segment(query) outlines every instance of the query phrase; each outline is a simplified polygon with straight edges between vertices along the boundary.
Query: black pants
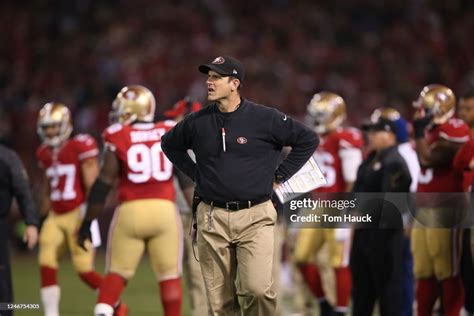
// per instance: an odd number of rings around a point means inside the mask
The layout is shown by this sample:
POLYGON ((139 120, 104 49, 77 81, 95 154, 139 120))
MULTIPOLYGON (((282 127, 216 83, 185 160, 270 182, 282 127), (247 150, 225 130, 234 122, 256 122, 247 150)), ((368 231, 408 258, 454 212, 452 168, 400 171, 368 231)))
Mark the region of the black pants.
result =
POLYGON ((351 253, 350 262, 353 284, 352 290, 353 308, 353 316, 363 316, 372 315, 375 302, 378 300, 381 316, 399 316, 401 312, 402 266, 403 248, 403 231, 396 229, 356 229, 354 233, 354 238, 351 253))
POLYGON ((474 313, 474 263, 472 259, 471 246, 471 242, 470 240, 472 231, 469 229, 464 229, 463 232, 462 247, 461 268, 461 272, 464 285, 465 295, 465 307, 468 312, 474 313))
MULTIPOLYGON (((0 219, 0 303, 13 303, 13 294, 11 274, 10 261, 9 249, 8 244, 8 227, 4 219, 0 219)), ((11 311, 0 310, 0 316, 10 316, 14 313, 11 311)))

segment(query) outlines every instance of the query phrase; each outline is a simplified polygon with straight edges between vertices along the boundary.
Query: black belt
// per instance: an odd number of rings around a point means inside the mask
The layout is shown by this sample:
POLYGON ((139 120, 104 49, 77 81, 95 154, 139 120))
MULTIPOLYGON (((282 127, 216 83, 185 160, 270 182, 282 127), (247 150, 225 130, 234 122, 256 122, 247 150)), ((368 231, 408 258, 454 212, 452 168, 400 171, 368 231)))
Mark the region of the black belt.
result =
POLYGON ((257 205, 269 200, 268 198, 264 198, 266 199, 257 200, 251 201, 253 200, 241 201, 230 201, 226 202, 214 201, 203 200, 203 202, 211 206, 226 209, 226 210, 237 211, 245 209, 250 208, 253 206, 257 205))

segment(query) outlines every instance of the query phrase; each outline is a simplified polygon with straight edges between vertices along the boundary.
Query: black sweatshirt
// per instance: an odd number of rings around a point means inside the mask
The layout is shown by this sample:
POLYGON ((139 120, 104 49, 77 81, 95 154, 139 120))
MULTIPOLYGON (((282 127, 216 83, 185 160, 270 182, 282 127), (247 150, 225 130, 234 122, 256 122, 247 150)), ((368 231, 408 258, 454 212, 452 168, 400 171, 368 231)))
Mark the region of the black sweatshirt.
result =
MULTIPOLYGON (((409 170, 403 157, 399 154, 397 146, 393 146, 383 150, 378 153, 375 151, 369 154, 359 167, 356 180, 353 187, 353 192, 367 192, 371 193, 380 192, 409 192, 411 181, 411 176, 409 170)), ((372 216, 372 222, 365 225, 359 225, 357 227, 387 229, 391 229, 395 228, 399 229, 403 228, 401 212, 406 210, 400 210, 392 203, 384 199, 381 193, 379 197, 369 198, 369 195, 357 203, 363 214, 368 214, 372 216)), ((384 238, 374 238, 373 243, 384 242, 384 238)))
POLYGON ((196 182, 197 194, 205 200, 222 202, 233 201, 262 201, 271 197, 275 175, 280 175, 286 180, 299 170, 314 152, 319 142, 315 133, 310 129, 275 109, 256 104, 242 98, 240 106, 234 112, 226 113, 220 112, 216 104, 211 104, 199 111, 188 116, 162 137, 162 149, 173 164, 196 182), (292 146, 291 154, 278 166, 279 158, 283 146, 292 146), (196 164, 192 161, 187 153, 187 149, 192 149, 196 156, 196 164), (225 153, 222 133, 225 129, 225 153))
POLYGON ((0 145, 0 220, 6 218, 9 214, 13 196, 16 197, 20 211, 26 224, 31 225, 39 226, 39 216, 30 190, 30 186, 26 172, 20 159, 16 153, 4 146, 0 145))

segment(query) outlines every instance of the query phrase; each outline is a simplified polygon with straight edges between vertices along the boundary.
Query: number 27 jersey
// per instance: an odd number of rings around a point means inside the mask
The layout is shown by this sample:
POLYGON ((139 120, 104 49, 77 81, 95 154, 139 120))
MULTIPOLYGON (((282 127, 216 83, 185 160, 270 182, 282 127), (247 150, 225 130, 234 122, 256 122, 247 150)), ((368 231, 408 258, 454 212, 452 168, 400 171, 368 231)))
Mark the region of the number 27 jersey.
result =
POLYGON ((139 123, 128 125, 114 124, 107 128, 103 134, 105 145, 110 150, 116 153, 120 163, 120 170, 118 188, 118 198, 120 202, 141 199, 165 199, 175 201, 175 191, 173 183, 173 166, 161 149, 161 137, 175 125, 174 121, 167 120, 155 123, 139 123))
POLYGON ((95 158, 99 152, 95 139, 91 136, 87 134, 80 134, 68 140, 60 147, 55 149, 44 144, 39 147, 36 154, 40 167, 45 170, 46 175, 49 181, 51 206, 53 211, 59 214, 69 212, 80 206, 85 201, 85 194, 81 176, 81 166, 82 162, 90 158, 95 158))

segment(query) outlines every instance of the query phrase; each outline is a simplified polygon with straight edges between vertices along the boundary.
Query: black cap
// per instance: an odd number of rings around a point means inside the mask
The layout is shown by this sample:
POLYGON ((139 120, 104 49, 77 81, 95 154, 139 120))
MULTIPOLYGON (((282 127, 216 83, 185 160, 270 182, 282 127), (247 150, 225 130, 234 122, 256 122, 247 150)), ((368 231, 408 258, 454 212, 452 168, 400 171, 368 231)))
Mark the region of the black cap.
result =
POLYGON ((238 79, 243 83, 244 75, 244 71, 242 63, 236 59, 232 57, 228 56, 219 56, 214 59, 211 63, 207 64, 201 64, 198 68, 201 73, 208 74, 209 70, 212 70, 223 76, 232 76, 238 79))
POLYGON ((362 129, 366 131, 384 131, 391 132, 395 134, 397 134, 397 129, 396 122, 393 121, 388 119, 382 118, 380 117, 376 122, 372 122, 368 123, 362 125, 362 129))

